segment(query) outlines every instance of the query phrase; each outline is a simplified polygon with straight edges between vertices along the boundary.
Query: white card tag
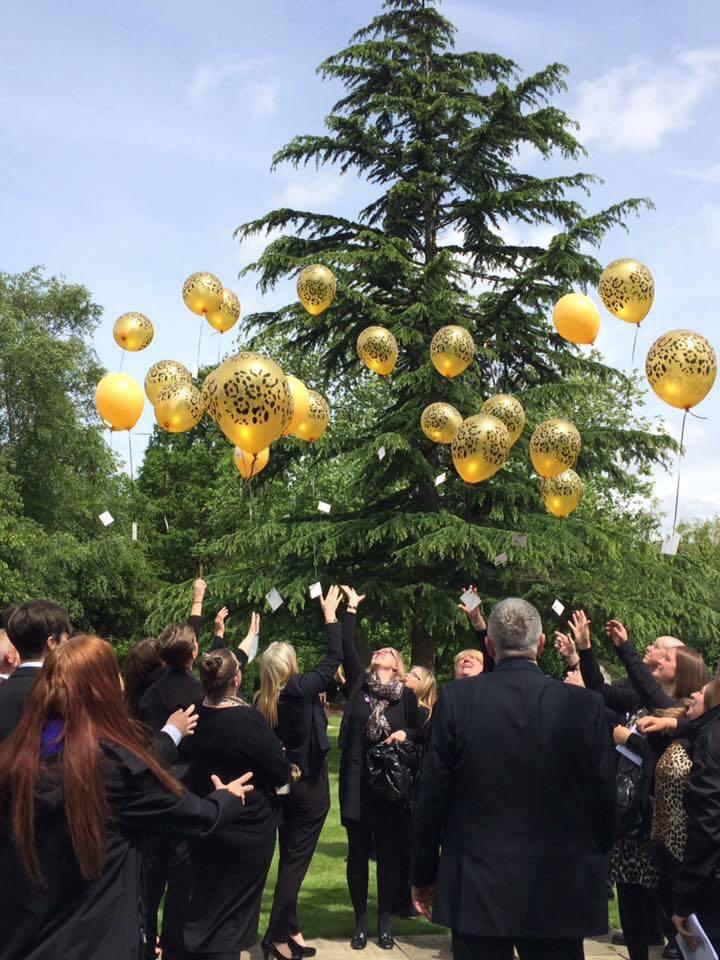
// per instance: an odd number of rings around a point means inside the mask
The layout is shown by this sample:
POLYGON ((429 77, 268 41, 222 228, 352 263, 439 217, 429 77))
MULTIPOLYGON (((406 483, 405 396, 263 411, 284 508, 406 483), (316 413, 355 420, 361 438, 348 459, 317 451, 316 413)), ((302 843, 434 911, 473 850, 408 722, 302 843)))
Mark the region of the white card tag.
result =
POLYGON ((163 518, 166 531, 167 532, 169 532, 169 524, 166 515, 164 515, 163 518))
POLYGON ((266 595, 266 599, 273 612, 274 612, 285 602, 277 590, 273 587, 266 595))
POLYGON ((435 485, 436 487, 444 483, 447 478, 447 474, 444 472, 440 474, 435 478, 435 485))
POLYGON ((680 534, 676 533, 663 542, 661 548, 661 554, 672 556, 676 556, 681 538, 680 534))
POLYGON ((102 524, 106 527, 110 525, 114 522, 114 518, 109 511, 105 511, 99 515, 99 519, 102 524))
POLYGON ((309 590, 310 599, 314 599, 322 596, 322 588, 320 582, 317 582, 310 585, 309 590))
POLYGON ((472 611, 481 604, 481 599, 478 594, 472 591, 465 591, 460 597, 461 603, 472 611))
POLYGON ((133 541, 138 541, 138 526, 137 522, 132 522, 132 529, 131 536, 133 541))
POLYGON ((377 458, 381 461, 385 458, 386 454, 386 449, 383 445, 378 449, 377 454, 377 458))
POLYGON ((494 565, 497 567, 502 565, 506 565, 508 561, 508 557, 507 553, 503 552, 499 554, 494 558, 494 565))
POLYGON ((317 506, 318 511, 327 514, 331 513, 331 505, 323 501, 319 501, 317 506))
POLYGON ((254 660, 257 655, 259 643, 259 634, 256 633, 251 642, 249 649, 247 653, 248 660, 248 664, 254 660))
POLYGON ((557 615, 557 616, 561 617, 565 611, 565 607, 560 601, 556 599, 552 605, 552 609, 557 615))
POLYGON ((528 544, 528 535, 514 534, 512 536, 512 545, 524 548, 526 548, 528 544))
POLYGON ((197 379, 199 371, 198 366, 197 364, 193 364, 193 365, 191 369, 191 375, 193 379, 197 379))

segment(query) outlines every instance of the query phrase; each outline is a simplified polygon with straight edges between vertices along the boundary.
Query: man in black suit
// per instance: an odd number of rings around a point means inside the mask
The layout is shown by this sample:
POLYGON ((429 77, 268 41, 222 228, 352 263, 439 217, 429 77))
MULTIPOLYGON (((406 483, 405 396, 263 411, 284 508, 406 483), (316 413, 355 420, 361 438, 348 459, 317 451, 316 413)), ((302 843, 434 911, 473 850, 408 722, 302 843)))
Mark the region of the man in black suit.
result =
POLYGON ((497 664, 494 672, 447 684, 433 714, 433 727, 415 814, 414 839, 413 898, 418 909, 452 930, 454 960, 512 960, 514 946, 522 960, 575 960, 582 955, 582 938, 607 931, 607 857, 614 835, 615 763, 601 696, 544 676, 536 662, 545 642, 538 610, 523 600, 509 598, 497 604, 489 618, 487 645, 497 664))
POLYGON ((26 698, 48 652, 68 637, 71 631, 71 627, 66 610, 52 601, 34 600, 17 607, 9 617, 6 628, 10 640, 19 654, 20 664, 9 678, 0 685, 0 741, 4 740, 14 729, 22 714, 26 698))

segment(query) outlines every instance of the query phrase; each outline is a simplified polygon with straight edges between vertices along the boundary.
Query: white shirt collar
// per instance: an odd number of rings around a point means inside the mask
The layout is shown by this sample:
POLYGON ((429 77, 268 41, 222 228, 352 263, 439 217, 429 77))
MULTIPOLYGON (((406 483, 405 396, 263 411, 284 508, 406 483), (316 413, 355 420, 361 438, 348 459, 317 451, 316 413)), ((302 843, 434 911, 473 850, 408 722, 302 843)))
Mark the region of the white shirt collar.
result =
POLYGON ((37 660, 30 660, 28 661, 22 661, 19 666, 22 667, 32 667, 41 668, 43 665, 43 661, 37 660))

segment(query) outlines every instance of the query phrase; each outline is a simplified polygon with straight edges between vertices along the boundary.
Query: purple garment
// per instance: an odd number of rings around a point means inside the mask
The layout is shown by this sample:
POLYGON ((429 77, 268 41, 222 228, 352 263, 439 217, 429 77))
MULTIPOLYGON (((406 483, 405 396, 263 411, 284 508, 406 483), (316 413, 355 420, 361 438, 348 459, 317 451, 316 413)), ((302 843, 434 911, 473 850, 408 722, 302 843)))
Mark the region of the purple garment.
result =
POLYGON ((63 749, 64 731, 64 726, 61 720, 54 719, 47 722, 44 727, 41 736, 41 755, 42 759, 46 760, 60 753, 63 749))

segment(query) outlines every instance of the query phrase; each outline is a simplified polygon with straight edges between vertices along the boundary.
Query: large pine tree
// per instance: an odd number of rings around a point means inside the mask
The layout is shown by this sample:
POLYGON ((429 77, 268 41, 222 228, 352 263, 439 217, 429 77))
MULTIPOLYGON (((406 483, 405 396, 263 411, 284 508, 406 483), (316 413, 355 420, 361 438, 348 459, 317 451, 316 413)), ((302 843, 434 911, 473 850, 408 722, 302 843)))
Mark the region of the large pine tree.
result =
POLYGON ((334 165, 343 173, 367 180, 378 196, 354 218, 280 208, 237 229, 240 239, 269 230, 281 233, 247 271, 258 271, 263 291, 312 262, 324 262, 338 274, 338 294, 330 311, 314 319, 296 303, 248 318, 258 333, 253 346, 272 348, 289 373, 314 367, 315 382, 343 412, 314 451, 295 443, 294 456, 325 478, 341 465, 349 484, 336 488, 330 518, 316 515, 312 498, 289 477, 285 514, 224 539, 217 552, 256 595, 273 582, 298 602, 317 569, 332 579, 346 575, 369 593, 376 617, 395 631, 398 644, 411 642, 413 659, 428 664, 458 629, 455 600, 462 584, 474 580, 489 597, 515 591, 545 603, 553 593, 629 614, 642 597, 628 594, 622 566, 631 557, 655 564, 649 515, 629 505, 636 494, 646 494, 650 466, 668 455, 670 440, 624 412, 631 386, 624 375, 560 340, 548 319, 553 302, 563 293, 595 285, 601 266, 590 250, 645 205, 635 198, 589 214, 578 199, 589 194, 596 178, 584 172, 543 177, 518 169, 521 147, 575 161, 584 156, 571 120, 551 102, 564 87, 565 67, 556 63, 529 77, 502 55, 454 50, 455 31, 432 0, 386 0, 381 14, 352 38, 351 45, 322 63, 320 76, 342 84, 346 91, 327 117, 325 134, 297 137, 275 155, 274 163, 334 165), (449 452, 427 441, 418 424, 427 403, 446 399, 468 417, 495 391, 516 394, 528 413, 528 426, 502 471, 480 487, 467 488, 449 466, 449 452), (575 420, 585 443, 577 468, 587 485, 584 505, 563 523, 546 515, 529 464, 527 445, 533 426, 550 415, 575 420), (461 324, 472 333, 478 348, 474 364, 457 380, 442 379, 429 362, 432 335, 445 324, 461 324), (373 382, 356 357, 355 338, 368 324, 386 325, 396 336, 402 353, 391 379, 373 382), (508 240, 549 225, 555 233, 549 244, 508 240), (531 534, 527 550, 511 547, 511 532, 531 534), (491 559, 503 550, 510 554, 510 566, 496 570, 491 559), (601 557, 601 576, 617 576, 600 583, 590 566, 601 557), (436 488, 436 475, 448 468, 448 482, 436 488))

